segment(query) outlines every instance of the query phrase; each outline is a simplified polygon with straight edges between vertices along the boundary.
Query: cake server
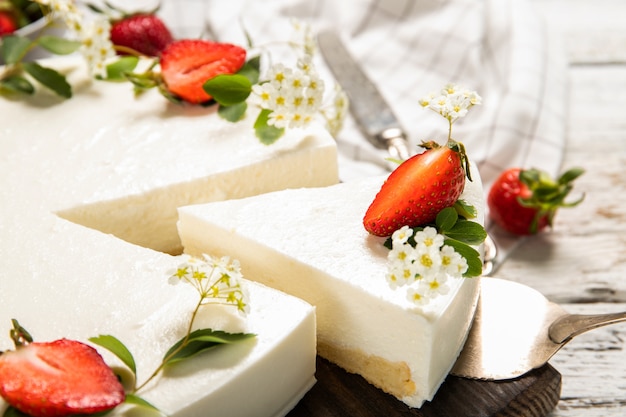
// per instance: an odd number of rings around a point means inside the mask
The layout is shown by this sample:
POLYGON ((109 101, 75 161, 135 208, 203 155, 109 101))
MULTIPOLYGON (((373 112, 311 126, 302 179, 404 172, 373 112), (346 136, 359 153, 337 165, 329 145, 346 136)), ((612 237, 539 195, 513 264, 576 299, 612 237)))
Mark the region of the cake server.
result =
POLYGON ((350 101, 350 110, 358 125, 368 140, 377 148, 386 149, 393 160, 407 160, 410 156, 409 147, 405 132, 391 109, 377 88, 350 54, 337 33, 330 30, 319 32, 317 39, 321 51, 331 71, 342 88, 346 93, 350 101))
POLYGON ((522 375, 531 370, 543 366, 559 350, 576 336, 584 332, 603 326, 626 321, 626 312, 608 314, 586 315, 569 314, 559 305, 549 301, 539 292, 525 285, 506 280, 494 278, 481 278, 481 294, 473 324, 464 347, 451 372, 454 375, 473 379, 494 380, 512 379, 522 375))

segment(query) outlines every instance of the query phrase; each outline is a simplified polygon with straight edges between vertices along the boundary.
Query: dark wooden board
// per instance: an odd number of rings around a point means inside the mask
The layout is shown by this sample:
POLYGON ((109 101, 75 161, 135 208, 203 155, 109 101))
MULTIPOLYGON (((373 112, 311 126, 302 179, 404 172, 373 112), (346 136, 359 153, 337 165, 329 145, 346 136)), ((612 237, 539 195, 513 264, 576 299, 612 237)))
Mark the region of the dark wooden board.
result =
POLYGON ((316 377, 319 380, 287 417, 397 417, 544 417, 553 410, 560 398, 561 386, 561 374, 548 364, 514 380, 498 381, 481 381, 449 376, 440 388, 432 402, 426 403, 419 409, 413 409, 391 396, 384 393, 368 383, 360 376, 348 373, 330 362, 318 357, 316 377))

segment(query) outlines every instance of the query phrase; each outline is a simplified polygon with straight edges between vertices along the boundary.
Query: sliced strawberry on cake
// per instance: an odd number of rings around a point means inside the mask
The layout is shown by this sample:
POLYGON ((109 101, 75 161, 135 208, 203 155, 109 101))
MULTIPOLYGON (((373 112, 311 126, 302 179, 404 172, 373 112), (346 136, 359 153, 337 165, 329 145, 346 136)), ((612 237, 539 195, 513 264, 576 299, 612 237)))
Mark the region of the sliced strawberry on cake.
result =
POLYGON ((412 157, 403 163, 391 173, 374 200, 367 210, 363 220, 364 227, 371 233, 378 236, 389 236, 403 226, 413 227, 433 222, 437 214, 444 208, 453 206, 461 194, 464 188, 467 169, 467 159, 462 145, 450 139, 445 146, 439 146, 435 141, 422 144, 427 150, 412 157))
POLYGON ((0 354, 0 396, 15 409, 34 417, 46 417, 96 413, 112 409, 124 401, 125 397, 124 390, 117 377, 95 349, 78 341, 63 339, 45 343, 31 342, 29 337, 24 338, 24 332, 12 331, 16 347, 15 351, 6 351, 0 354))
POLYGON ((236 73, 245 63, 246 53, 245 49, 233 44, 214 42, 206 40, 191 39, 172 42, 163 52, 161 56, 161 67, 162 77, 166 88, 173 94, 190 103, 198 104, 209 101, 212 97, 204 91, 203 85, 206 81, 219 75, 236 73))

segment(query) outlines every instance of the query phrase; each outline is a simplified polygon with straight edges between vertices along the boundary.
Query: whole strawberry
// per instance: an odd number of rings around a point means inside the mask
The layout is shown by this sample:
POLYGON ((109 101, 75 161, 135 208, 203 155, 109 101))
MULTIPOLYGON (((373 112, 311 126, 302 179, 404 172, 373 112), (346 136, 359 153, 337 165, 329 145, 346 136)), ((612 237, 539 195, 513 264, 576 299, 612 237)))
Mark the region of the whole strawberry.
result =
POLYGON ((13 15, 6 11, 0 11, 0 36, 11 34, 17 30, 17 24, 15 19, 13 15))
POLYGON ((569 203, 564 201, 572 189, 574 180, 585 172, 579 168, 571 169, 562 174, 556 181, 545 172, 535 169, 524 170, 519 168, 510 168, 502 173, 494 183, 489 192, 487 200, 490 218, 502 228, 513 234, 520 235, 532 235, 552 226, 554 217, 559 208, 575 206, 583 200, 584 196, 576 201, 569 203))
POLYGON ((0 396, 9 404, 19 411, 34 417, 48 417, 95 413, 112 409, 124 401, 125 397, 124 389, 115 375, 95 349, 78 341, 62 339, 51 342, 41 343, 25 340, 23 332, 11 331, 17 348, 13 351, 6 351, 0 354, 0 396))
POLYGON ((173 37, 170 31, 162 20, 156 14, 134 14, 113 22, 110 33, 111 39, 114 45, 132 49, 144 55, 156 57, 173 41, 173 37))
POLYGON ((462 145, 450 139, 445 146, 440 146, 433 142, 421 144, 427 150, 410 158, 401 164, 390 174, 366 212, 363 221, 364 226, 367 231, 378 236, 389 236, 403 226, 415 227, 433 222, 440 211, 455 204, 464 189, 466 172, 469 172, 467 161, 462 145))
POLYGON ((209 101, 212 97, 205 92, 203 85, 206 81, 222 74, 234 74, 245 64, 246 50, 236 45, 197 39, 186 39, 172 42, 162 53, 160 61, 162 79, 168 91, 190 103, 197 104, 209 101))

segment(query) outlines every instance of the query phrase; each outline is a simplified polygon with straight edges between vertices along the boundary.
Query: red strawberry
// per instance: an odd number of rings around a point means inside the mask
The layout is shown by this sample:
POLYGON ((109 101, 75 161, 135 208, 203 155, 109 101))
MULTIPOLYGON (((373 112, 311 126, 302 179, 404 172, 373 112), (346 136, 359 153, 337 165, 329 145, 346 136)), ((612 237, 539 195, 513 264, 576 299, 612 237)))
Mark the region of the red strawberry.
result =
POLYGON ((490 218, 501 227, 511 233, 518 235, 528 235, 535 234, 552 225, 553 219, 559 207, 572 207, 581 202, 584 196, 572 203, 565 203, 565 199, 573 187, 572 182, 585 171, 577 167, 562 174, 556 182, 546 173, 535 169, 523 170, 519 168, 510 168, 502 173, 491 187, 487 200, 490 218))
POLYGON ((378 236, 390 236, 393 232, 406 225, 413 227, 430 223, 434 221, 439 211, 447 207, 453 206, 464 189, 467 166, 466 159, 462 145, 450 140, 446 146, 440 146, 432 142, 423 144, 427 150, 410 158, 401 164, 391 173, 365 214, 363 221, 364 226, 367 231, 378 236))
POLYGON ((168 90, 188 102, 196 104, 208 101, 212 98, 203 90, 203 84, 208 80, 222 74, 234 74, 243 66, 246 56, 246 50, 235 45, 204 40, 195 40, 190 39, 172 42, 161 54, 161 71, 163 80, 168 90))
POLYGON ((53 342, 41 343, 34 342, 26 345, 20 345, 13 351, 6 351, 0 355, 0 394, 10 405, 26 414, 36 417, 63 416, 104 411, 113 408, 125 400, 124 390, 113 371, 106 364, 96 350, 89 346, 76 341, 62 339, 53 342))
POLYGON ((170 31, 162 20, 154 14, 135 14, 113 23, 110 31, 111 40, 114 45, 127 47, 147 56, 159 56, 163 49, 173 41, 173 37, 170 31))
POLYGON ((11 34, 17 30, 17 25, 15 20, 12 14, 6 11, 0 11, 0 36, 11 34))

